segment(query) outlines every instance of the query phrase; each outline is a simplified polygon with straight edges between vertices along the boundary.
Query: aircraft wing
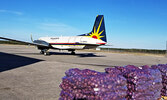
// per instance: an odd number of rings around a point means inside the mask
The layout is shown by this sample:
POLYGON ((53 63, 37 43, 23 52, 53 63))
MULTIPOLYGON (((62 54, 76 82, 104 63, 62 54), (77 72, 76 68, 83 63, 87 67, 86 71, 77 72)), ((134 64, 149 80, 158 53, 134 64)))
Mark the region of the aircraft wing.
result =
POLYGON ((30 45, 40 46, 45 47, 49 47, 49 44, 36 43, 27 42, 13 39, 9 38, 1 37, 0 38, 1 39, 12 41, 23 43, 30 45))

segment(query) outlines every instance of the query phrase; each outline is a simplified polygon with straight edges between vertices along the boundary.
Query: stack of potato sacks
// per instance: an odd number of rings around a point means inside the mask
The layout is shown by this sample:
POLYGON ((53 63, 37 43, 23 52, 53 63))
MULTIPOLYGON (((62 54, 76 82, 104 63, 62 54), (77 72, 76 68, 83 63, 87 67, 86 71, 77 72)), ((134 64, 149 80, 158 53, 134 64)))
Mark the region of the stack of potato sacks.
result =
POLYGON ((116 74, 112 74, 102 73, 87 69, 83 70, 75 69, 71 69, 66 72, 66 76, 62 79, 63 81, 60 85, 61 89, 62 87, 61 95, 60 93, 61 98, 59 100, 97 100, 126 100, 126 93, 127 89, 126 85, 126 79, 122 76, 115 73, 116 74))
POLYGON ((167 65, 161 65, 163 64, 159 65, 155 65, 151 67, 147 66, 145 66, 137 67, 132 65, 128 65, 123 67, 119 66, 117 66, 113 68, 107 68, 106 67, 105 72, 99 72, 87 69, 83 70, 75 69, 71 69, 65 72, 66 76, 61 80, 63 80, 60 86, 62 90, 60 96, 61 96, 59 100, 111 100, 156 100, 162 96, 167 96, 167 88, 166 90, 167 84, 167 65))
POLYGON ((167 64, 158 64, 160 65, 155 65, 151 66, 152 68, 160 70, 162 77, 162 83, 163 87, 161 91, 161 95, 166 97, 167 95, 167 64))
POLYGON ((127 65, 129 66, 121 67, 115 67, 120 70, 121 70, 121 71, 123 75, 127 80, 127 89, 128 87, 127 96, 127 100, 158 100, 156 99, 160 98, 161 91, 162 87, 162 77, 160 71, 156 69, 151 68, 148 66, 137 67, 132 65, 127 65))

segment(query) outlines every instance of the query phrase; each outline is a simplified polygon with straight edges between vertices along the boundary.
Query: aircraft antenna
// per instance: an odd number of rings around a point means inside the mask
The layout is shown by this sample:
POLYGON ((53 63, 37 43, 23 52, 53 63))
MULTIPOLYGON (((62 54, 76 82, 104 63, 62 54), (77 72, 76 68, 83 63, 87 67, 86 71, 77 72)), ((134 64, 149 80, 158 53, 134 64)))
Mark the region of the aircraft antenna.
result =
POLYGON ((31 35, 31 40, 33 43, 32 33, 31 35))

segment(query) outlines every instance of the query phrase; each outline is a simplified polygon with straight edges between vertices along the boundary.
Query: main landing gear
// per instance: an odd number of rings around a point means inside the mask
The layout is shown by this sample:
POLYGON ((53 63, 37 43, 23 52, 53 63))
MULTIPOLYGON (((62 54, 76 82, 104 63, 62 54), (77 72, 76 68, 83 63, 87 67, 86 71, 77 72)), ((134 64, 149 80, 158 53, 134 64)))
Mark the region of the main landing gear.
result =
POLYGON ((40 51, 40 54, 44 54, 45 56, 49 55, 48 49, 44 49, 40 51))
POLYGON ((70 52, 72 53, 70 54, 75 55, 75 52, 73 51, 70 52))
POLYGON ((75 50, 69 50, 67 51, 71 51, 71 55, 75 55, 75 50))

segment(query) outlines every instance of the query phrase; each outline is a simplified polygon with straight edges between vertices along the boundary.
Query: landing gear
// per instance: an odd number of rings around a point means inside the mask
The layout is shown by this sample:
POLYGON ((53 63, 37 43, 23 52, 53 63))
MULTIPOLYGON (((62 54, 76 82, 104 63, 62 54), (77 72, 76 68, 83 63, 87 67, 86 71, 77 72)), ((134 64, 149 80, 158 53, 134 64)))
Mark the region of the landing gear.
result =
POLYGON ((44 54, 44 50, 43 52, 41 49, 40 54, 44 54))
POLYGON ((75 55, 75 49, 69 49, 68 51, 70 52, 71 50, 71 55, 75 55))
POLYGON ((45 57, 46 56, 49 55, 49 52, 44 52, 45 57))
POLYGON ((44 54, 45 56, 49 55, 48 49, 44 49, 40 51, 40 54, 44 54))
POLYGON ((73 51, 70 52, 72 53, 70 54, 75 55, 75 52, 73 51))

